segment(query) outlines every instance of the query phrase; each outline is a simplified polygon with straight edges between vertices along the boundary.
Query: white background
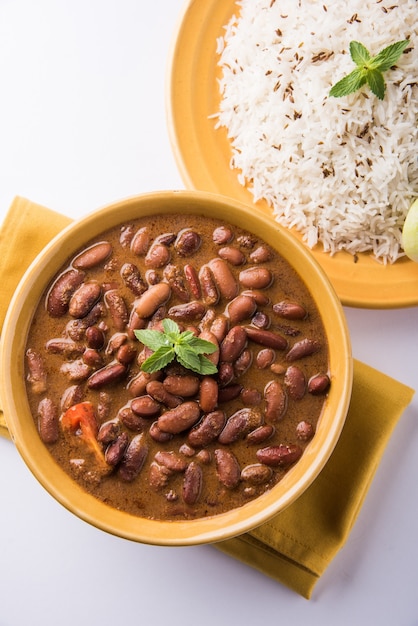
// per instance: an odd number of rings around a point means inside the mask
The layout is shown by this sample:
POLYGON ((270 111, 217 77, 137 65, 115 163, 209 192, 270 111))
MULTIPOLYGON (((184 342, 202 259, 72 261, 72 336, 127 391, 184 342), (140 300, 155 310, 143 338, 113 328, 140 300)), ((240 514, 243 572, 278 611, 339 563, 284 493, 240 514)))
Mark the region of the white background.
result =
MULTIPOLYGON (((418 397, 414 399, 395 430, 350 538, 318 583, 310 602, 274 581, 210 547, 166 548, 140 545, 108 535, 79 520, 54 501, 33 478, 10 441, 0 439, 0 626, 64 626, 144 624, 178 626, 219 624, 351 625, 410 626, 418 625, 418 397)), ((75 218, 112 201, 149 190, 183 188, 169 144, 165 113, 165 83, 169 48, 183 4, 177 0, 0 0, 0 219, 18 194, 75 218)), ((346 309, 355 357, 416 388, 417 384, 418 308, 382 311, 346 309)))

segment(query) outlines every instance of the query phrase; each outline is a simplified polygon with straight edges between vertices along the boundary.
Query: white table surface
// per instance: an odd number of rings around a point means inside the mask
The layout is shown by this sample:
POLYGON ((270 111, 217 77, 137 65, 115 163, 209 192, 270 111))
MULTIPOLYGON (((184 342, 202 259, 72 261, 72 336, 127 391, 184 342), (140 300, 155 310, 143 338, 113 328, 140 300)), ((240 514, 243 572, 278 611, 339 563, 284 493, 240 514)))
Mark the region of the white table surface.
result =
MULTIPOLYGON (((352 625, 409 626, 418 625, 418 400, 416 396, 395 430, 355 526, 347 542, 318 583, 310 602, 269 578, 210 547, 166 548, 140 545, 105 534, 78 519, 53 500, 33 478, 10 441, 0 439, 0 626, 65 626, 142 624, 179 626, 219 624, 352 625)), ((0 0, 0 216, 1 220, 15 195, 21 195, 75 218, 112 201, 149 190, 184 188, 169 145, 165 113, 165 77, 170 44, 183 3, 179 0, 0 0)), ((411 386, 417 388, 418 308, 380 311, 346 308, 354 356, 411 386)))

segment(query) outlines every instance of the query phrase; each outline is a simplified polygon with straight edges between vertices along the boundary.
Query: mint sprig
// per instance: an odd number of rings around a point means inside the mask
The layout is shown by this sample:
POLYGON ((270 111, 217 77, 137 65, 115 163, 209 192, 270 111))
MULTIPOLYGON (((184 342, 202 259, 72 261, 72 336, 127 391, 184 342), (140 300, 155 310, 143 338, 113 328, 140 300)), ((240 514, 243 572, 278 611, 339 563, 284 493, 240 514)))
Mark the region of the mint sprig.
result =
POLYGON ((216 351, 217 347, 212 343, 195 336, 191 331, 185 331, 181 332, 178 324, 171 319, 167 318, 162 321, 163 331, 146 329, 134 331, 136 338, 142 343, 153 351, 153 354, 144 361, 141 367, 143 371, 150 373, 156 372, 162 369, 175 359, 186 368, 200 374, 213 374, 217 372, 217 368, 205 355, 210 354, 216 351))
POLYGON ((350 54, 353 61, 357 66, 353 71, 335 84, 330 90, 329 95, 335 97, 341 97, 347 95, 356 91, 367 83, 374 94, 381 100, 384 98, 386 86, 384 80, 383 73, 395 65, 401 55, 410 43, 410 40, 402 40, 388 46, 380 51, 377 55, 373 56, 362 43, 355 41, 350 41, 350 54))

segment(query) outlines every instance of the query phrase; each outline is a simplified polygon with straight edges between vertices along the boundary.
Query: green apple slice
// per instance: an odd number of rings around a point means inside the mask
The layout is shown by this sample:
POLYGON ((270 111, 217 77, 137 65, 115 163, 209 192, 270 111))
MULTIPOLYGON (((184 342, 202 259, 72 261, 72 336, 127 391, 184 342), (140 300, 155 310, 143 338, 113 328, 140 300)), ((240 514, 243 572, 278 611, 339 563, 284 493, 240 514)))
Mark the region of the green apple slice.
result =
POLYGON ((411 259, 416 262, 418 262, 418 197, 411 206, 407 214, 402 233, 402 243, 405 254, 411 259))

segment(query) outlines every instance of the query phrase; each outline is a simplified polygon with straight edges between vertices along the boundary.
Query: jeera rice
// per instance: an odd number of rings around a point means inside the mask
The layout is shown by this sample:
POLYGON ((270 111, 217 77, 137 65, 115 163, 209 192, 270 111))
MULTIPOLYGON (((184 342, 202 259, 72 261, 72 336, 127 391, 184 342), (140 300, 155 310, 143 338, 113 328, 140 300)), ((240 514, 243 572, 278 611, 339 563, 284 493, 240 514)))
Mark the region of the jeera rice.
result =
POLYGON ((240 0, 235 15, 225 27, 224 35, 218 39, 218 60, 222 73, 219 83, 221 97, 216 126, 226 128, 232 150, 231 167, 236 168, 239 183, 247 186, 256 201, 263 199, 271 206, 275 218, 283 225, 300 231, 306 244, 312 249, 319 241, 330 254, 344 249, 354 255, 359 252, 371 252, 381 263, 392 263, 403 254, 401 243, 402 226, 411 203, 418 194, 418 1, 400 0, 396 3, 383 0, 333 0, 326 4, 313 0, 240 0), (355 67, 349 53, 350 41, 360 41, 373 55, 392 43, 408 38, 411 42, 394 67, 385 72, 386 94, 380 101, 366 85, 355 93, 339 98, 328 95, 332 86, 355 67))

